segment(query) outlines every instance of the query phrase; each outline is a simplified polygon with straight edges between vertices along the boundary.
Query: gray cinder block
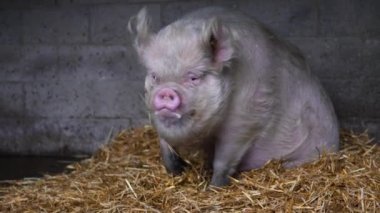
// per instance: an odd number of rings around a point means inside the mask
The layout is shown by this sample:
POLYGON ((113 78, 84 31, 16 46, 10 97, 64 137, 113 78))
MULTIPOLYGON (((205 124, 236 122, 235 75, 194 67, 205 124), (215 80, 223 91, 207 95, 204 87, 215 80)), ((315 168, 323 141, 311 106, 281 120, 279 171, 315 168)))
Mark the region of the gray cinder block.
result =
POLYGON ((108 46, 100 45, 67 45, 59 47, 59 79, 64 80, 80 79, 84 81, 95 80, 117 79, 132 80, 139 80, 140 82, 145 78, 145 73, 140 69, 139 65, 136 61, 135 51, 130 46, 118 45, 106 45, 108 46))
POLYGON ((15 82, 15 83, 10 82, 8 83, 0 83, 0 117, 3 118, 21 118, 25 115, 23 115, 24 111, 24 92, 23 85, 24 84, 15 82))
POLYGON ((0 12, 0 44, 19 44, 21 41, 21 32, 22 28, 20 27, 22 26, 21 13, 19 10, 4 10, 0 12))
POLYGON ((48 43, 52 44, 61 43, 82 43, 88 41, 89 25, 89 14, 88 9, 79 7, 80 8, 46 8, 40 9, 24 10, 23 15, 23 42, 28 43, 48 43))
POLYGON ((248 15, 254 17, 262 23, 272 30, 278 35, 283 37, 302 36, 314 36, 317 31, 317 9, 315 1, 307 1, 287 0, 283 1, 279 0, 255 1, 245 0, 247 1, 240 1, 239 8, 241 10, 248 15))
POLYGON ((109 118, 107 119, 140 117, 144 116, 144 110, 139 110, 144 108, 143 102, 141 97, 143 94, 143 87, 141 83, 137 82, 121 80, 114 80, 84 81, 80 80, 55 81, 57 82, 44 81, 32 82, 25 85, 26 97, 26 114, 31 117, 52 118, 109 118))
MULTIPOLYGON (((92 7, 91 12, 91 34, 92 42, 98 44, 123 44, 130 43, 131 39, 127 30, 127 25, 129 18, 137 13, 144 5, 113 4, 109 5, 99 5, 92 7)), ((153 25, 157 30, 160 23, 160 9, 159 5, 153 5, 146 5, 152 15, 153 25)))

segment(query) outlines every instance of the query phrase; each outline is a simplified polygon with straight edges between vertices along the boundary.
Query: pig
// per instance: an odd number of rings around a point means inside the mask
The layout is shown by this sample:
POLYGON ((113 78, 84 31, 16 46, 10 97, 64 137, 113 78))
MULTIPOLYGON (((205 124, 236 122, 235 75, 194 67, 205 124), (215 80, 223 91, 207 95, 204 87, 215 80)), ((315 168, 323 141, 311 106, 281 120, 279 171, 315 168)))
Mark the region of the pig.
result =
POLYGON ((230 177, 240 172, 260 168, 270 160, 276 159, 282 161, 285 168, 295 167, 317 159, 322 152, 333 152, 338 150, 339 144, 338 122, 331 102, 325 91, 312 73, 303 56, 297 48, 278 38, 256 20, 238 11, 217 7, 208 7, 193 12, 153 33, 150 19, 145 8, 141 9, 138 14, 129 20, 128 29, 134 38, 133 44, 142 65, 147 71, 145 82, 145 99, 147 107, 159 136, 160 149, 163 163, 168 173, 178 175, 187 167, 187 163, 180 156, 178 150, 181 146, 190 149, 197 147, 202 148, 205 152, 212 171, 211 186, 222 186, 230 184, 230 177))

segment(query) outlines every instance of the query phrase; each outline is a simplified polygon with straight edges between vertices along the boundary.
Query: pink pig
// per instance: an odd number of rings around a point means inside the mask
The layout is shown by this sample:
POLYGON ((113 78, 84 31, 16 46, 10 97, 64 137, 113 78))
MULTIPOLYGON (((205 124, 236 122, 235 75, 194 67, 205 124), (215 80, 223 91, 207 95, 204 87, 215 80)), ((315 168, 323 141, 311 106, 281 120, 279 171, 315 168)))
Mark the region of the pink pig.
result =
POLYGON ((229 183, 229 177, 237 172, 261 167, 270 159, 282 159, 285 167, 293 167, 317 159, 322 152, 337 151, 339 144, 338 123, 331 101, 318 81, 312 74, 304 58, 298 49, 279 39, 256 21, 238 12, 221 8, 213 7, 199 10, 189 14, 162 29, 157 33, 152 33, 149 28, 149 19, 145 8, 129 21, 129 30, 136 36, 134 45, 141 61, 147 70, 147 75, 145 80, 146 102, 159 135, 162 158, 168 173, 180 174, 186 165, 176 150, 181 147, 193 147, 197 144, 206 151, 213 172, 211 185, 222 186, 229 183))

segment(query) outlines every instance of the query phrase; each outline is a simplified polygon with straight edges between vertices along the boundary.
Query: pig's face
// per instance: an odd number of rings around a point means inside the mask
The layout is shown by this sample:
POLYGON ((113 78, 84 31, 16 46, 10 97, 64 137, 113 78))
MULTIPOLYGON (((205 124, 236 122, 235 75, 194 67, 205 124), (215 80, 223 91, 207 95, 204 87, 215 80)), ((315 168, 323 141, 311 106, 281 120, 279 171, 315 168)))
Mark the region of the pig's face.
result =
POLYGON ((208 130, 215 124, 217 118, 227 94, 226 87, 227 82, 224 79, 222 70, 211 61, 205 46, 201 38, 194 32, 183 29, 173 29, 167 28, 155 36, 147 47, 142 55, 143 62, 147 70, 147 75, 145 80, 146 102, 148 108, 153 118, 160 135, 170 141, 175 139, 182 141, 208 130))
POLYGON ((166 27, 156 34, 149 33, 147 17, 144 10, 137 15, 135 26, 136 34, 135 46, 141 60, 148 72, 145 80, 146 102, 160 136, 173 144, 187 141, 203 134, 207 134, 217 123, 224 108, 230 90, 227 75, 229 61, 232 57, 233 52, 230 43, 223 34, 223 30, 216 21, 186 23, 176 22, 166 27))

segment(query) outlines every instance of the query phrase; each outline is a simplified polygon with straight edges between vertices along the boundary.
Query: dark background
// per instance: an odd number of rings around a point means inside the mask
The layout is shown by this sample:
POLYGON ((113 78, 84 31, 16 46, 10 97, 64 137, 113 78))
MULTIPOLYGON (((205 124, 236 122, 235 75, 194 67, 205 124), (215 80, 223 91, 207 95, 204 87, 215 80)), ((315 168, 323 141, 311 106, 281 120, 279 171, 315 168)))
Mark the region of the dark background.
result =
POLYGON ((297 45, 306 55, 314 73, 318 76, 332 98, 342 127, 362 131, 367 128, 373 136, 380 137, 380 0, 242 0, 234 1, 212 0, 206 1, 132 0, 0 0, 0 154, 70 156, 93 152, 108 141, 109 136, 123 129, 148 123, 146 112, 142 99, 144 71, 140 69, 126 28, 129 17, 137 13, 142 6, 148 6, 156 29, 171 22, 185 13, 194 9, 211 5, 220 5, 238 9, 264 23, 281 37, 297 45))

